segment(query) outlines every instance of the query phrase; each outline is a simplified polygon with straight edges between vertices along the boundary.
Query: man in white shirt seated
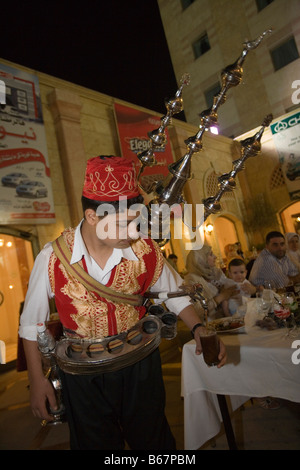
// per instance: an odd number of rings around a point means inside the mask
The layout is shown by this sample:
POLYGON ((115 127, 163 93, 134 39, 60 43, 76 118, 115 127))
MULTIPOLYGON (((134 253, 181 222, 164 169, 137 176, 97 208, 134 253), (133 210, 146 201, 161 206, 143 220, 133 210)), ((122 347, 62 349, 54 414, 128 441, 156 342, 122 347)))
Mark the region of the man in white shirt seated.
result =
POLYGON ((266 245, 255 261, 251 270, 249 278, 249 281, 256 286, 262 285, 263 287, 266 281, 272 281, 274 285, 274 288, 285 288, 290 282, 295 283, 300 282, 300 274, 295 265, 294 265, 286 254, 286 245, 284 235, 277 231, 272 231, 267 234, 266 239, 266 245))

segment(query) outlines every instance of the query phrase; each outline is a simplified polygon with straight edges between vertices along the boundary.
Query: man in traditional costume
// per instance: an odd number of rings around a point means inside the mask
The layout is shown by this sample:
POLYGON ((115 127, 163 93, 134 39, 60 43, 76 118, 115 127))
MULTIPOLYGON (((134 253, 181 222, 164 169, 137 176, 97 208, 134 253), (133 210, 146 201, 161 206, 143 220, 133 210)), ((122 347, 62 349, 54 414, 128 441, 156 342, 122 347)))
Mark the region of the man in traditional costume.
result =
MULTIPOLYGON (((139 238, 133 225, 136 215, 130 215, 128 208, 140 200, 134 164, 126 158, 104 156, 88 159, 82 197, 84 218, 75 229, 66 229, 55 242, 46 244, 37 257, 31 275, 21 320, 19 333, 23 340, 29 374, 32 410, 36 417, 49 421, 53 418, 48 409, 56 409, 55 394, 50 382, 43 374, 40 355, 37 345, 37 323, 49 320, 49 299, 54 298, 65 336, 76 339, 86 340, 107 338, 126 331, 136 325, 147 311, 140 300, 146 292, 164 292, 177 291, 182 282, 181 277, 166 263, 159 247, 152 239, 139 238), (101 211, 103 204, 110 205, 117 210, 105 216, 101 211), (123 205, 124 201, 128 202, 125 211, 123 205), (111 230, 112 224, 118 229, 111 230)), ((123 449, 125 440, 131 449, 176 449, 175 441, 165 416, 165 393, 161 369, 159 347, 135 363, 114 371, 85 374, 70 374, 60 370, 67 417, 70 430, 70 449, 123 449)), ((196 341, 196 355, 202 352, 198 333, 201 325, 189 298, 185 296, 166 300, 167 308, 178 315, 192 331, 196 341)), ((222 344, 220 354, 220 367, 225 363, 226 354, 222 344)))

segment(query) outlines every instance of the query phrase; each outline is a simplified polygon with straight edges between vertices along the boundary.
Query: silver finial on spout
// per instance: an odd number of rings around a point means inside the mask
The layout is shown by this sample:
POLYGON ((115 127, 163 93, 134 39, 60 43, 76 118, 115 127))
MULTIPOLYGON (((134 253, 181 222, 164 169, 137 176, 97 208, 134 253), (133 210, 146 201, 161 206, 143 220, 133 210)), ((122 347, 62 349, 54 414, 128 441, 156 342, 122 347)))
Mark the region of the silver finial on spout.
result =
POLYGON ((226 93, 229 88, 236 86, 241 82, 243 74, 243 70, 241 66, 244 61, 248 51, 258 47, 265 35, 272 31, 268 29, 253 41, 244 42, 244 48, 240 56, 234 64, 228 66, 222 72, 222 86, 221 90, 214 98, 213 104, 211 108, 200 113, 200 121, 199 130, 196 135, 188 138, 185 142, 187 146, 187 153, 181 159, 168 166, 170 173, 163 182, 158 183, 156 189, 158 202, 164 203, 181 203, 183 199, 181 194, 185 184, 191 177, 191 161, 193 154, 201 151, 203 146, 202 143, 203 133, 212 126, 217 124, 218 118, 217 113, 218 107, 226 101, 226 93))
MULTIPOLYGON (((146 167, 152 167, 157 164, 154 153, 155 149, 163 147, 166 145, 167 138, 166 137, 166 128, 171 122, 173 115, 178 113, 183 110, 183 101, 182 96, 183 88, 189 85, 190 81, 190 74, 185 73, 182 77, 180 82, 181 84, 174 97, 165 101, 165 104, 167 111, 166 115, 162 117, 160 127, 150 132, 148 132, 148 136, 150 140, 150 145, 149 149, 144 151, 137 154, 137 157, 141 163, 141 167, 138 176, 138 181, 142 173, 146 167)), ((142 187, 140 181, 139 183, 140 187, 145 191, 142 187)))
MULTIPOLYGON (((204 110, 200 115, 200 120, 199 131, 194 135, 185 140, 187 151, 185 155, 175 162, 168 166, 169 172, 168 176, 162 181, 158 182, 151 188, 152 198, 147 207, 150 217, 150 222, 152 215, 155 220, 160 220, 163 226, 162 216, 157 208, 160 204, 166 204, 170 206, 174 204, 180 204, 184 201, 183 196, 183 190, 186 182, 192 178, 191 169, 191 161, 194 153, 200 152, 203 146, 202 141, 204 133, 212 126, 217 124, 218 119, 217 110, 226 100, 226 94, 229 89, 240 84, 243 76, 243 70, 242 66, 249 51, 254 49, 259 46, 264 37, 273 30, 269 29, 263 33, 253 41, 246 41, 243 45, 243 49, 239 58, 232 64, 223 69, 221 76, 221 89, 219 93, 214 96, 213 103, 210 109, 204 110)), ((257 154, 256 148, 259 144, 259 135, 255 135, 250 145, 245 142, 242 152, 242 158, 234 163, 234 168, 230 173, 222 175, 219 179, 219 191, 214 197, 210 197, 203 201, 205 209, 205 218, 211 213, 217 212, 221 209, 220 200, 224 192, 231 191, 235 188, 236 184, 234 179, 237 172, 243 169, 244 161, 249 157, 257 154)), ((170 123, 171 117, 175 112, 179 112, 183 109, 181 96, 183 87, 190 80, 184 76, 182 79, 182 84, 173 100, 166 102, 167 111, 167 115, 162 118, 160 127, 156 130, 148 134, 151 142, 151 146, 149 150, 138 155, 142 164, 139 177, 147 164, 151 165, 155 164, 154 152, 155 146, 160 146, 164 145, 166 140, 165 133, 166 126, 170 123)))
POLYGON ((244 169, 246 159, 257 156, 261 150, 261 139, 265 128, 269 126, 273 118, 271 114, 264 119, 261 128, 255 135, 240 142, 241 146, 241 157, 233 162, 233 169, 228 173, 221 175, 218 179, 219 190, 216 195, 203 200, 204 208, 204 219, 205 221, 210 214, 218 213, 221 209, 220 200, 223 194, 234 190, 236 186, 235 178, 238 172, 244 169))

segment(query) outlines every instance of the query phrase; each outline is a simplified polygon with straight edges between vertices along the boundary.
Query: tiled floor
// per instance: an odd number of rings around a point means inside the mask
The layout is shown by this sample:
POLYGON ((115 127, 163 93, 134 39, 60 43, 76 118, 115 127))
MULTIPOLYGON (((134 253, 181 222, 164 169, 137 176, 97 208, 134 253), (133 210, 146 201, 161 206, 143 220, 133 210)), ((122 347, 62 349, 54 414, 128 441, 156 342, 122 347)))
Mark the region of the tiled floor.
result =
MULTIPOLYGON (((68 428, 66 423, 56 426, 41 427, 38 419, 34 418, 29 407, 29 396, 27 372, 18 373, 14 368, 3 373, 0 365, 0 450, 32 450, 36 449, 49 450, 69 450, 68 428)), ((265 410, 249 401, 232 415, 232 422, 239 450, 300 450, 300 404, 283 401, 280 410, 265 410)), ((182 343, 190 339, 189 333, 179 326, 179 332, 176 340, 168 341, 164 340, 161 344, 161 350, 167 398, 166 413, 177 443, 178 450, 184 450, 183 415, 184 402, 180 395, 180 348, 182 343)), ((205 444, 201 449, 206 450, 227 450, 228 446, 225 433, 222 429, 220 434, 212 441, 205 444)))

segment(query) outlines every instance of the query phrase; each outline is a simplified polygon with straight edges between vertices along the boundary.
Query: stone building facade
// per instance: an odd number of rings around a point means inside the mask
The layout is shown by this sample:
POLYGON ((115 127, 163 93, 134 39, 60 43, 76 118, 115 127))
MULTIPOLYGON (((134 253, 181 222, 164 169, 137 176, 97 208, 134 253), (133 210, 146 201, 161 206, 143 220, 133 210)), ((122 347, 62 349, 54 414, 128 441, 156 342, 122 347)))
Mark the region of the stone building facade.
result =
POLYGON ((191 83, 185 94, 185 114, 188 122, 199 126, 199 113, 210 107, 213 95, 220 85, 220 74, 222 69, 231 64, 240 56, 245 41, 253 40, 272 27, 272 34, 266 35, 258 48, 249 52, 244 64, 243 83, 236 88, 229 90, 225 104, 219 109, 219 119, 220 133, 227 136, 236 137, 258 126, 266 114, 272 113, 274 117, 278 117, 292 110, 295 105, 292 101, 293 85, 299 79, 300 55, 300 0, 158 0, 159 7, 175 75, 179 81, 183 73, 188 72, 191 76, 191 83))

